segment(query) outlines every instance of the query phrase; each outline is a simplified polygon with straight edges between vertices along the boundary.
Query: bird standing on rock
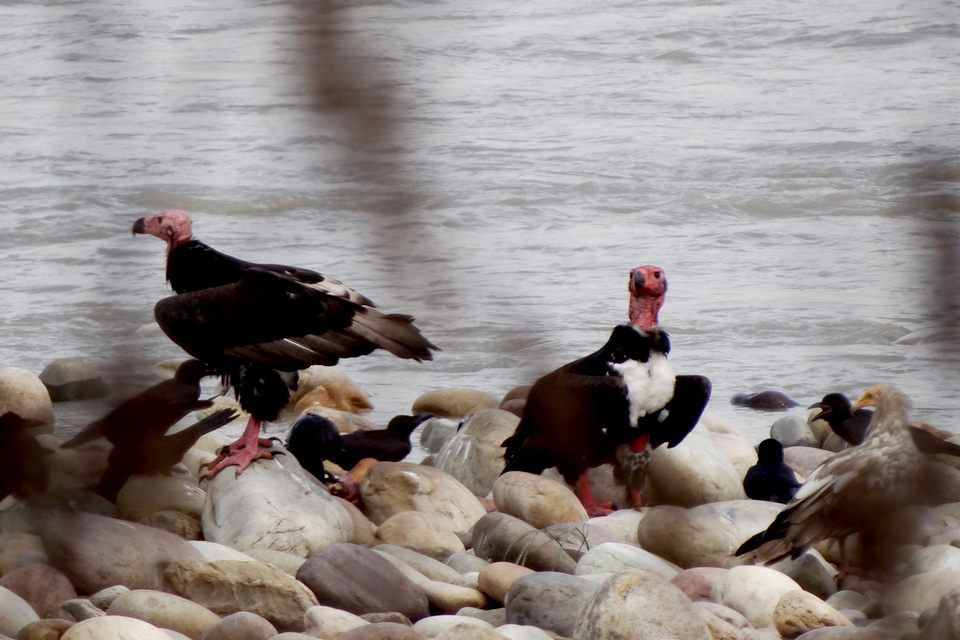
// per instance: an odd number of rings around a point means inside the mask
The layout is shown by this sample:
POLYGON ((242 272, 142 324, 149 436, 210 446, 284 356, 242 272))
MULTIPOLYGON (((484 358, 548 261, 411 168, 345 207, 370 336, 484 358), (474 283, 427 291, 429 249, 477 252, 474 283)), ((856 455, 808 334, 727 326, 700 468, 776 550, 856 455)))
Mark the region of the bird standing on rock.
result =
POLYGON ((586 476, 587 469, 614 461, 616 472, 626 480, 638 507, 639 491, 650 449, 663 444, 675 446, 693 429, 710 397, 710 381, 702 376, 676 376, 667 359, 671 344, 668 335, 659 325, 658 314, 665 298, 667 283, 664 270, 651 264, 631 269, 628 282, 630 296, 628 314, 630 322, 614 328, 606 344, 596 352, 561 367, 541 377, 530 389, 520 422, 513 435, 504 441, 505 472, 516 470, 538 473, 554 465, 569 484, 578 483, 585 508, 592 515, 610 513, 610 506, 594 501, 586 476))
POLYGON ((848 398, 843 393, 827 393, 819 403, 811 404, 808 409, 818 408, 822 410, 815 415, 810 420, 822 419, 830 426, 831 430, 849 444, 854 446, 862 443, 867 429, 873 416, 873 411, 861 407, 854 412, 848 398))
POLYGON ((273 458, 269 440, 259 438, 261 422, 274 420, 289 398, 289 388, 278 372, 295 372, 314 364, 335 365, 340 358, 357 357, 381 348, 403 358, 429 361, 436 346, 424 337, 408 315, 381 313, 369 299, 336 280, 307 269, 275 264, 256 264, 228 256, 193 238, 191 218, 186 211, 172 210, 135 221, 132 232, 150 234, 164 240, 167 246, 166 276, 177 295, 160 300, 155 307, 155 318, 168 337, 227 381, 233 387, 242 408, 251 415, 242 437, 227 447, 209 467, 205 477, 212 477, 228 466, 236 465, 238 475, 255 460, 273 458))
POLYGON ((783 462, 783 446, 777 439, 769 438, 759 443, 758 450, 758 462, 748 470, 744 478, 743 484, 746 495, 751 499, 787 503, 792 499, 800 485, 793 470, 783 462))
POLYGON ((905 532, 889 530, 890 515, 901 507, 924 503, 932 488, 930 484, 936 476, 935 464, 915 442, 915 431, 921 431, 909 425, 910 399, 893 386, 881 384, 869 388, 852 407, 854 411, 871 404, 876 410, 864 441, 831 457, 812 471, 793 499, 765 530, 751 537, 738 548, 736 555, 749 554, 754 560, 769 561, 788 555, 796 557, 808 546, 821 540, 843 537, 858 532, 868 537, 875 548, 887 550, 901 540, 905 532))
POLYGON ((362 460, 368 458, 380 461, 401 461, 412 451, 410 436, 417 426, 433 416, 431 414, 399 415, 392 418, 385 429, 360 430, 347 434, 340 434, 336 426, 329 419, 309 413, 296 421, 291 428, 285 447, 295 456, 300 464, 317 478, 330 483, 339 481, 325 469, 323 464, 326 459, 348 472, 362 460))

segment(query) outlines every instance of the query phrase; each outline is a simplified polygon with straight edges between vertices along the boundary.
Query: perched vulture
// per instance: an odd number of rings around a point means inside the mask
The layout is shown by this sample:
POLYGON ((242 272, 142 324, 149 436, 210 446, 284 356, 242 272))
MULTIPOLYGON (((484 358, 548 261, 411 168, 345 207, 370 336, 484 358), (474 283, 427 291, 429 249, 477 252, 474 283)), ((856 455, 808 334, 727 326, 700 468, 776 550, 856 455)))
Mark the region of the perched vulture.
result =
POLYGON ((808 409, 820 408, 820 412, 813 416, 813 420, 822 419, 830 426, 831 430, 839 436, 850 445, 858 445, 863 442, 867 428, 873 416, 873 411, 863 408, 858 409, 854 412, 848 398, 843 393, 829 393, 824 396, 820 402, 810 405, 808 409))
MULTIPOLYGON (((866 536, 874 547, 887 551, 904 539, 905 532, 889 527, 892 514, 902 507, 915 504, 925 504, 935 488, 937 464, 929 457, 929 453, 960 453, 960 448, 909 424, 910 399, 891 385, 880 384, 869 388, 851 408, 855 411, 865 406, 875 406, 873 418, 862 443, 834 455, 812 471, 793 499, 765 530, 753 536, 738 548, 736 555, 750 554, 751 559, 767 562, 789 555, 796 557, 808 546, 821 540, 843 537, 858 532, 866 536)), ((891 554, 882 552, 876 556, 889 558, 891 554)))
POLYGON ((241 439, 230 445, 211 465, 206 475, 210 478, 229 465, 238 465, 237 474, 258 458, 272 458, 268 441, 259 438, 261 422, 274 420, 289 398, 289 389, 279 372, 295 372, 314 364, 333 365, 341 358, 363 356, 380 347, 404 359, 430 360, 435 346, 420 333, 410 316, 380 312, 369 299, 336 281, 311 270, 275 264, 256 264, 228 256, 193 238, 189 213, 173 210, 135 221, 132 232, 151 234, 167 242, 166 276, 177 295, 161 299, 155 306, 155 319, 169 338, 232 385, 242 407, 251 417, 241 439))
POLYGON ((531 388, 515 433, 504 441, 506 463, 504 472, 516 470, 538 473, 554 465, 568 483, 578 482, 584 505, 591 514, 609 512, 609 507, 595 503, 584 474, 590 468, 612 461, 633 492, 636 504, 649 450, 665 443, 672 447, 681 442, 697 423, 710 396, 710 381, 703 376, 676 376, 667 359, 670 348, 669 335, 658 325, 658 315, 667 291, 666 276, 660 267, 647 265, 632 269, 629 278, 629 323, 614 328, 606 344, 597 351, 544 375, 531 388))
POLYGON ((777 439, 769 438, 762 441, 758 447, 758 462, 748 470, 744 478, 743 485, 747 497, 756 500, 765 500, 774 502, 787 503, 792 499, 800 485, 793 470, 783 462, 783 446, 777 439))
POLYGON ((203 377, 212 374, 203 363, 195 359, 188 359, 179 365, 173 378, 158 383, 124 401, 106 415, 90 424, 60 446, 67 448, 76 447, 101 437, 117 446, 127 442, 134 446, 141 441, 164 436, 171 427, 189 413, 212 406, 212 400, 200 400, 200 382, 203 377))

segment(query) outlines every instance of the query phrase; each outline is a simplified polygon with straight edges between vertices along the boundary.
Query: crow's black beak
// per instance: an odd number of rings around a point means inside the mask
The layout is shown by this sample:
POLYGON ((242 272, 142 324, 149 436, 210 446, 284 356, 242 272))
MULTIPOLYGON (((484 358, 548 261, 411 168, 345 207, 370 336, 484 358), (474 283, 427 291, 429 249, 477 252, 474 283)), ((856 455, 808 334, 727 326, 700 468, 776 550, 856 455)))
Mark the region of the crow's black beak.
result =
POLYGON ((145 218, 141 218, 136 220, 132 228, 132 233, 133 235, 146 233, 145 226, 145 218))
POLYGON ((810 405, 807 409, 811 409, 818 408, 822 410, 819 413, 811 418, 811 420, 816 420, 821 419, 830 414, 831 412, 830 408, 823 403, 819 402, 810 405))

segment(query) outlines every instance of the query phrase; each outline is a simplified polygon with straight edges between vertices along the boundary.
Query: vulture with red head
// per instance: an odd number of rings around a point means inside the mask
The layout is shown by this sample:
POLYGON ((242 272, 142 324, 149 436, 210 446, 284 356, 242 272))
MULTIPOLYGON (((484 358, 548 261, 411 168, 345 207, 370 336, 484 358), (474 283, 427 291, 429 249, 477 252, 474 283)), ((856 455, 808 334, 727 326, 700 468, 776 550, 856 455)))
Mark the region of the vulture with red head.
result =
POLYGON ((651 264, 632 269, 629 276, 629 323, 615 326, 606 344, 594 353, 567 364, 539 378, 531 388, 515 433, 505 441, 505 472, 516 470, 538 473, 555 466, 569 484, 578 483, 584 505, 590 514, 609 512, 607 505, 597 504, 590 491, 585 474, 589 468, 612 462, 618 474, 632 492, 635 506, 639 505, 639 491, 650 450, 664 444, 672 447, 681 442, 697 423, 710 396, 711 385, 706 377, 694 375, 677 376, 666 358, 670 350, 669 336, 659 325, 658 315, 668 289, 664 270, 651 264))
POLYGON ((315 364, 334 365, 342 358, 362 356, 380 348, 402 358, 431 361, 436 346, 426 339, 408 315, 382 313, 368 298, 337 281, 312 270, 276 264, 257 264, 223 254, 193 237, 190 215, 185 211, 171 210, 135 221, 132 232, 153 235, 165 241, 167 250, 166 277, 176 294, 160 300, 155 307, 155 319, 169 338, 231 385, 250 419, 241 438, 226 449, 211 465, 206 475, 211 478, 227 466, 236 465, 238 474, 256 459, 272 457, 270 442, 259 437, 261 422, 274 420, 289 398, 289 388, 279 372, 295 372, 315 364))

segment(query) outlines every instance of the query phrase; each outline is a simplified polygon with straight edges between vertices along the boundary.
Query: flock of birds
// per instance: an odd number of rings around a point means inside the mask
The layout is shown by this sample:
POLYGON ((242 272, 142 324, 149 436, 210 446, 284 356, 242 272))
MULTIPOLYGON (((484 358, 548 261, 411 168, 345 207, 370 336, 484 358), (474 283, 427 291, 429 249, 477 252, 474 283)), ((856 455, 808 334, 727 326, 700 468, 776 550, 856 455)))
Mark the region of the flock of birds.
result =
MULTIPOLYGON (((296 386, 297 372, 315 364, 329 365, 381 349, 408 360, 429 361, 437 347, 422 335, 409 315, 382 313, 371 300, 334 279, 303 268, 247 262, 219 252, 194 238, 189 213, 173 210, 135 221, 132 233, 154 235, 166 242, 166 277, 176 294, 156 302, 155 319, 166 335, 192 357, 177 368, 176 375, 127 400, 61 445, 70 449, 102 437, 112 444, 106 470, 96 490, 112 500, 130 475, 167 473, 199 437, 237 418, 235 409, 222 409, 171 435, 168 429, 191 412, 212 407, 212 399, 201 399, 200 379, 216 375, 233 390, 249 419, 242 436, 221 451, 204 473, 209 479, 233 465, 238 475, 256 460, 272 458, 271 441, 260 437, 262 422, 275 420, 296 386)), ((616 326, 601 349, 542 376, 529 389, 515 433, 503 442, 505 469, 538 473, 555 466, 568 483, 577 484, 589 514, 609 513, 613 505, 595 502, 585 479, 588 469, 611 462, 638 509, 644 472, 652 448, 678 445, 696 425, 710 397, 710 381, 702 375, 676 375, 669 362, 670 340, 657 319, 667 291, 666 275, 658 266, 646 265, 630 270, 627 323, 616 326)), ((910 399, 891 385, 876 385, 854 403, 833 392, 811 407, 850 447, 826 460, 801 483, 783 460, 783 447, 774 439, 760 443, 757 463, 743 480, 747 496, 786 504, 771 525, 745 542, 736 552, 763 562, 798 553, 819 540, 869 533, 895 509, 920 502, 929 489, 937 454, 960 455, 960 447, 946 439, 950 435, 925 425, 910 424, 910 399)), ((385 429, 342 435, 329 420, 308 413, 292 426, 287 448, 321 481, 336 482, 323 465, 329 460, 345 470, 357 468, 364 459, 401 460, 410 452, 410 434, 430 415, 396 416, 385 429)), ((0 496, 28 497, 46 489, 45 450, 30 434, 30 425, 11 412, 0 417, 0 428, 8 446, 0 450, 0 496)))

